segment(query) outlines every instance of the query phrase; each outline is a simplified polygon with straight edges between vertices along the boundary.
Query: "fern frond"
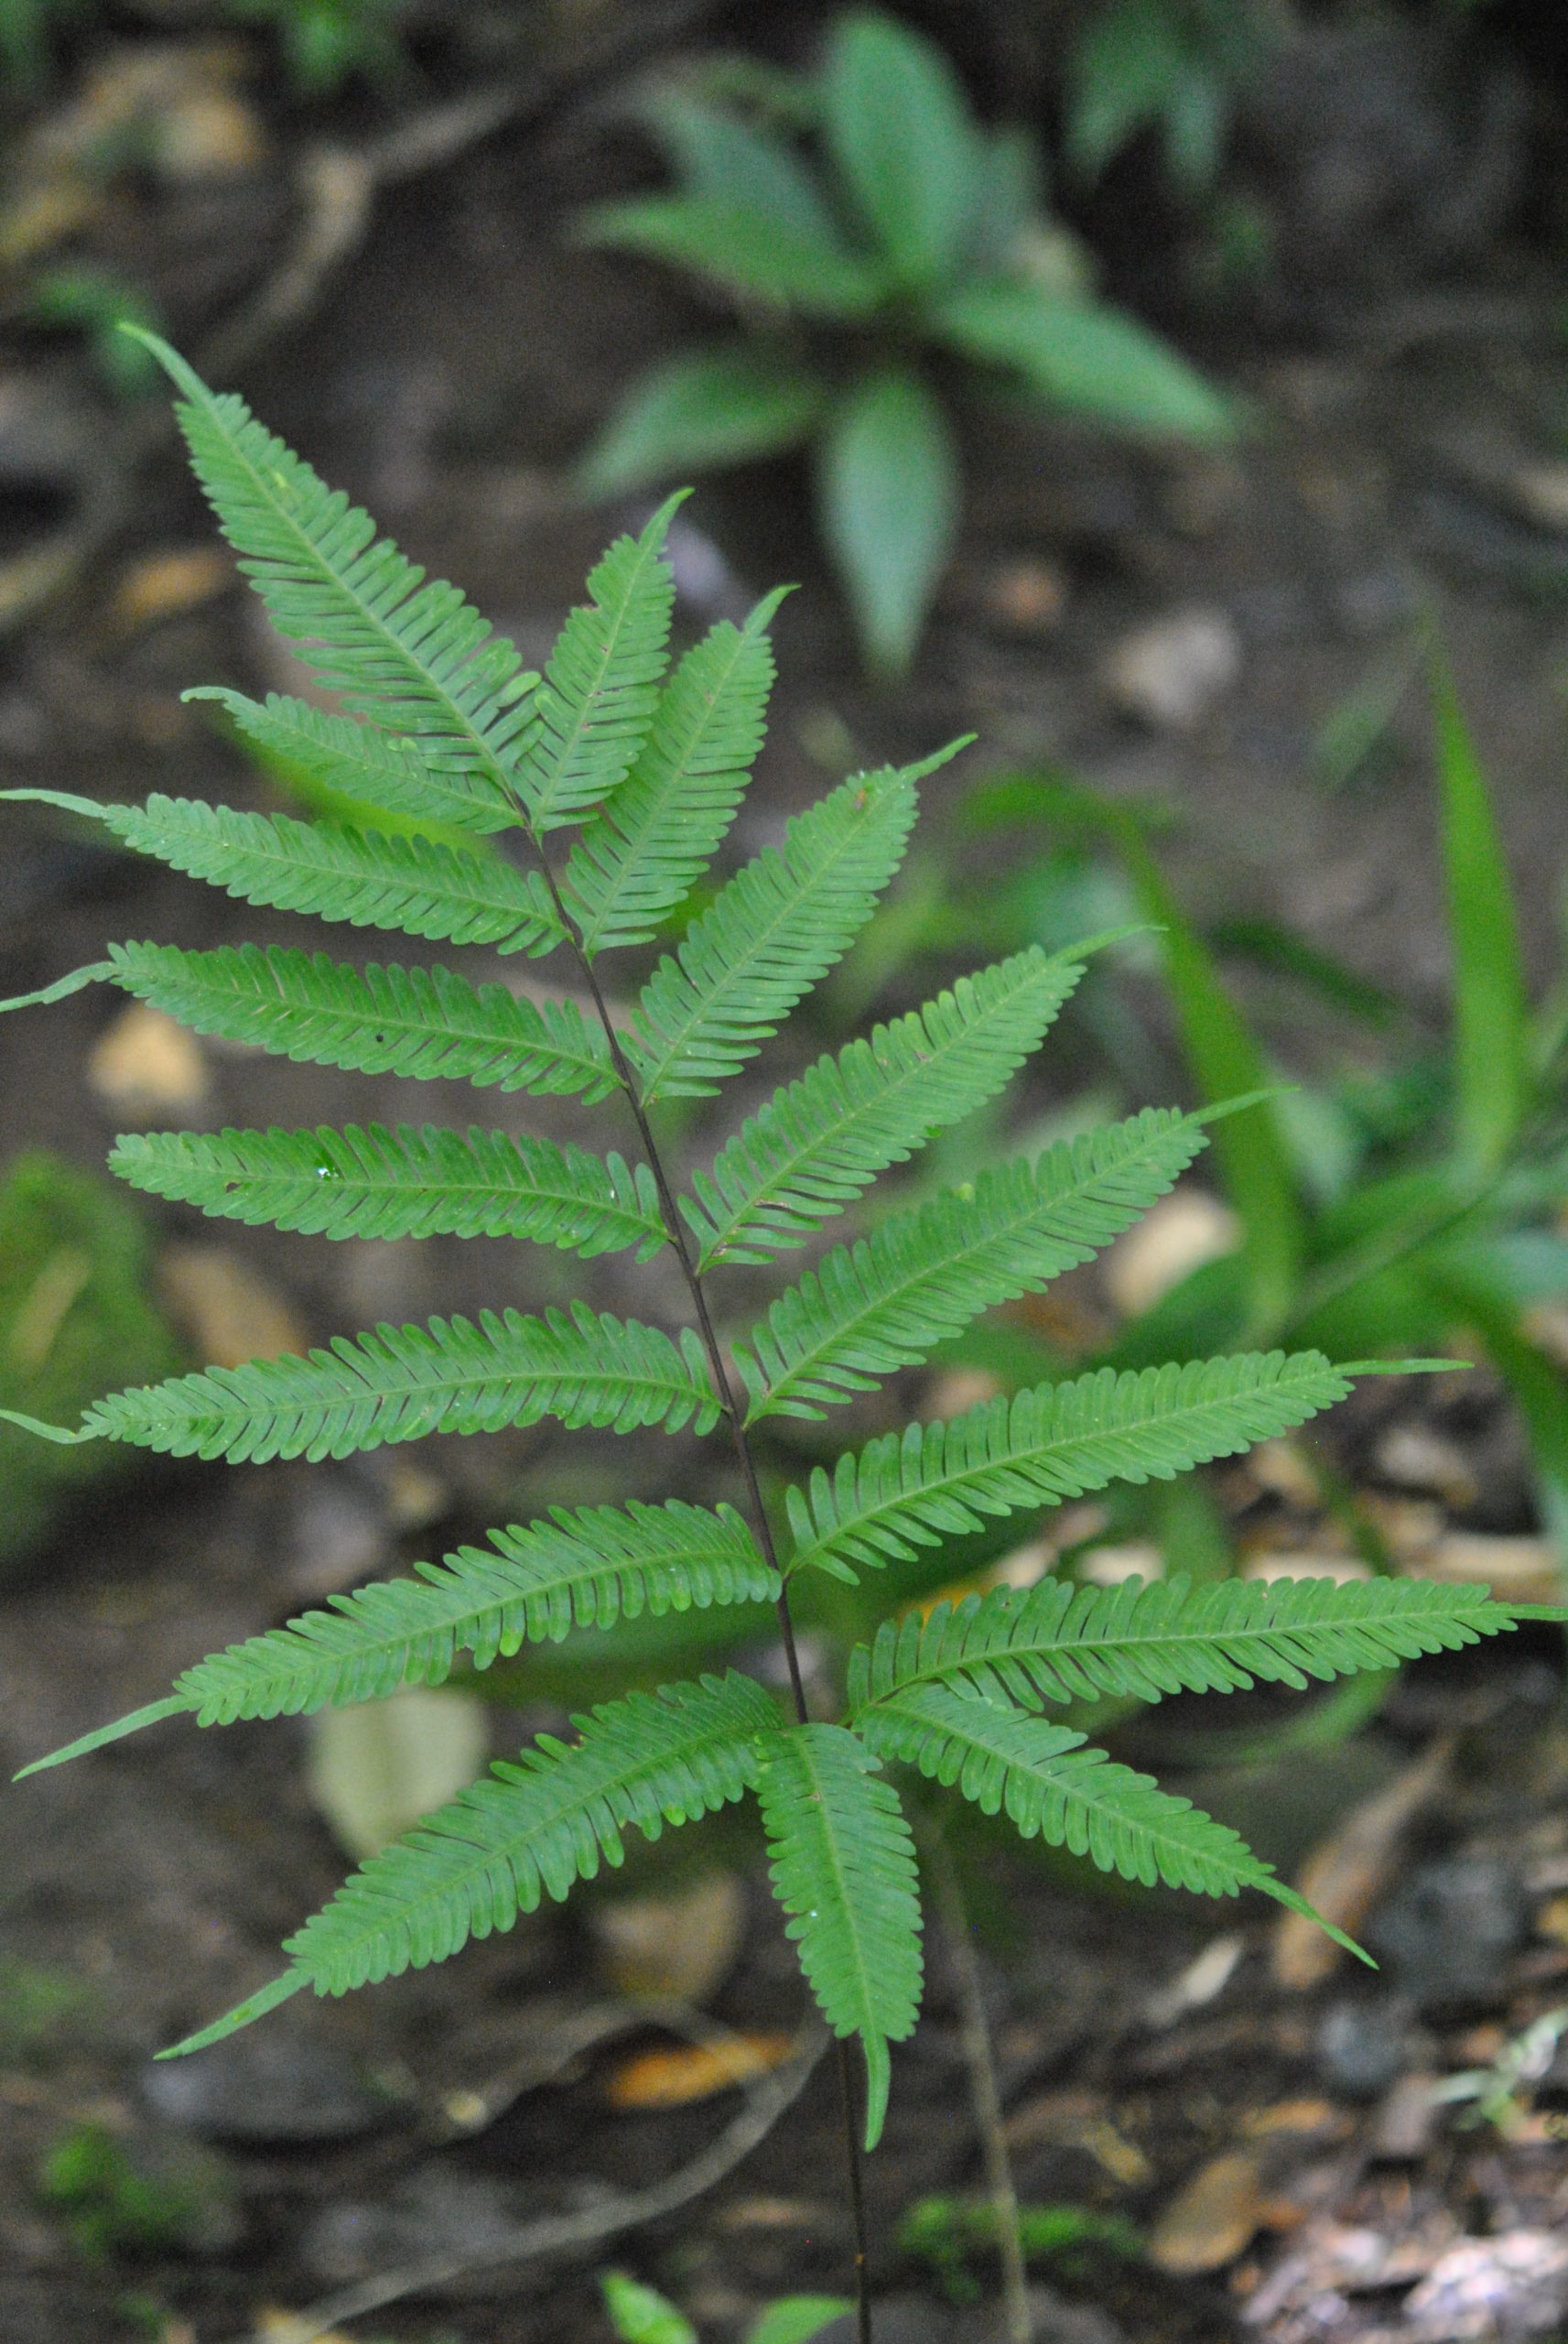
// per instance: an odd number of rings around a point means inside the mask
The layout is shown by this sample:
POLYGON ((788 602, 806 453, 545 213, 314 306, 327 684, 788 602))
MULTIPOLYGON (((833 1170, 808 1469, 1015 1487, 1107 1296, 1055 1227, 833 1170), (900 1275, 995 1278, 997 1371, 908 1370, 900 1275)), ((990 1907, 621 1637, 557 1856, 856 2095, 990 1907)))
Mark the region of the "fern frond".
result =
POLYGON ((867 1712, 860 1729, 877 1753, 915 1764, 925 1776, 954 1786, 989 1815, 1004 1810, 1024 1839, 1039 1836, 1132 1882, 1175 1886, 1209 1895, 1233 1895, 1249 1886, 1315 1920, 1338 1945, 1368 1960, 1355 1941, 1324 1919, 1229 1828, 1095 1748, 1084 1747, 1084 1736, 1033 1716, 943 1686, 926 1685, 901 1692, 867 1712))
POLYGON ((661 1426, 672 1433, 695 1419, 697 1431, 709 1430, 720 1413, 699 1340, 689 1329, 676 1341, 661 1330, 592 1311, 579 1302, 568 1315, 554 1308, 543 1318, 484 1311, 478 1326, 461 1318, 334 1339, 330 1348, 208 1370, 111 1395, 84 1412, 81 1438, 120 1440, 173 1455, 257 1461, 306 1455, 315 1461, 441 1432, 493 1431, 554 1416, 569 1427, 661 1426))
POLYGON ((956 745, 920 765, 852 778, 787 825, 783 849, 768 849, 740 871, 690 928, 676 957, 665 956, 643 990, 625 1047, 647 1102, 665 1095, 705 1095, 753 1055, 804 994, 842 956, 899 865, 916 811, 914 782, 956 752, 956 745))
MULTIPOLYGON (((732 1672, 602 1705, 577 1723, 580 1739, 572 1744, 546 1734, 514 1763, 496 1763, 489 1774, 367 1862, 285 1946, 292 1969, 271 1991, 276 1998, 302 1984, 333 1996, 452 1957, 471 1938, 511 1928, 518 1914, 535 1911, 545 1894, 562 1902, 577 1882, 623 1861, 623 1831, 633 1825, 650 1839, 740 1798, 755 1776, 757 1740, 777 1722, 773 1703, 756 1681, 732 1672)), ((211 2043, 258 2014, 252 2001, 178 2047, 181 2051, 211 2043)))
POLYGON ((778 1412, 812 1418, 901 1368, 918 1363, 984 1310, 1043 1287, 1066 1269, 1088 1261, 1170 1188, 1206 1143, 1199 1122, 1172 1110, 1148 1110, 1127 1122, 1049 1148, 1033 1165, 1023 1158, 980 1174, 971 1188, 938 1195, 916 1209, 892 1216, 852 1248, 839 1246, 772 1305, 766 1322, 752 1330, 753 1351, 737 1350, 736 1362, 752 1399, 748 1423, 778 1412))
POLYGON ((851 1714, 914 1686, 935 1684, 1037 1709, 1045 1702, 1132 1698, 1153 1701, 1178 1692, 1229 1692, 1268 1681, 1303 1690, 1310 1682, 1365 1669, 1383 1670, 1422 1655, 1454 1650, 1516 1626, 1512 1610, 1478 1587, 1388 1578, 1346 1584, 1328 1579, 1226 1580, 1195 1585, 1181 1576, 1103 1589, 1047 1579, 1025 1592, 1003 1587, 881 1625, 871 1646, 857 1646, 849 1662, 849 1696, 851 1714))
POLYGON ((772 1858, 771 1875, 776 1897, 791 1917, 785 1933, 797 1943, 802 1968, 827 2021, 839 2038, 860 2035, 868 2067, 865 2147, 874 2149, 885 2119, 890 2080, 888 2043, 906 2039, 916 2024, 922 1984, 921 1922, 912 1835, 892 1785, 878 1776, 878 1761, 855 1735, 843 1727, 810 1723, 768 1738, 756 1785, 772 1858))
POLYGON ((406 1684, 439 1685, 466 1650, 480 1670, 533 1643, 562 1641, 571 1630, 611 1629, 620 1621, 776 1598, 781 1582, 762 1559, 742 1519, 729 1506, 712 1512, 672 1500, 663 1504, 553 1511, 553 1519, 490 1532, 491 1550, 464 1546, 436 1563, 416 1563, 418 1577, 375 1584, 329 1599, 332 1609, 312 1612, 214 1655, 182 1673, 167 1699, 99 1728, 23 1771, 31 1773, 71 1760, 166 1717, 189 1713, 202 1728, 384 1698, 406 1684))
POLYGON ((198 1032, 255 1046, 293 1059, 370 1072, 464 1080, 478 1086, 602 1099, 619 1086, 603 1032, 568 1000, 536 1005, 493 982, 475 987, 449 970, 368 965, 362 971, 294 948, 224 947, 204 952, 140 942, 109 947, 114 982, 198 1032))
POLYGON ((292 642, 351 714, 363 715, 387 732, 416 737, 422 760, 434 770, 462 776, 470 796, 492 811, 513 810, 513 776, 534 723, 530 696, 539 678, 524 671, 514 646, 493 632, 453 585, 426 579, 341 492, 330 492, 310 467, 258 422, 237 395, 214 395, 168 345, 146 333, 140 336, 185 395, 177 410, 198 478, 278 633, 292 642))
POLYGON ((657 702, 674 600, 674 576, 662 552, 670 520, 687 491, 679 491, 656 512, 638 538, 620 537, 589 575, 589 603, 572 611, 552 653, 532 706, 536 721, 514 779, 537 832, 580 819, 617 789, 643 743, 657 702))
POLYGON ((1085 972, 1081 951, 1050 958, 1034 946, 958 982, 923 1007, 819 1059, 802 1078, 779 1091, 723 1148, 708 1174, 697 1174, 679 1208, 699 1243, 701 1271, 723 1262, 762 1263, 795 1246, 857 1198, 889 1164, 908 1159, 937 1132, 961 1120, 1002 1089, 1034 1048, 1085 972))
POLYGON ((268 762, 301 773, 324 790, 415 823, 482 835, 517 825, 517 808, 507 800, 475 794, 464 771, 426 763, 415 743, 381 731, 373 724, 332 714, 297 699, 271 692, 259 703, 229 688, 214 686, 186 690, 183 700, 218 702, 268 762))
POLYGON ((109 1157, 111 1169, 144 1192, 191 1204, 211 1217, 341 1238, 403 1239, 446 1234, 514 1237, 590 1256, 634 1247, 643 1262, 668 1242, 651 1170, 534 1136, 404 1125, 359 1127, 122 1135, 109 1157))
POLYGON ((563 895, 579 925, 584 953, 650 941, 665 916, 683 900, 716 852, 737 810, 765 732, 764 714, 775 671, 767 629, 785 591, 782 588, 758 604, 741 631, 723 621, 685 656, 661 694, 646 741, 628 776, 575 844, 563 880, 563 895))
POLYGON ((809 1496, 792 1486, 786 1499, 796 1551, 789 1570, 814 1566, 853 1579, 855 1565, 875 1567, 981 1526, 984 1518, 1050 1504, 1119 1481, 1162 1480, 1289 1429, 1347 1395, 1350 1381, 1319 1353, 1276 1351, 1119 1373, 1109 1368, 1059 1384, 1044 1384, 981 1405, 947 1423, 915 1424, 839 1458, 831 1479, 821 1468, 812 1473, 809 1496))
POLYGON ((494 946, 500 952, 547 952, 565 935, 541 874, 522 874, 494 853, 472 854, 425 839, 253 813, 154 794, 144 808, 105 804, 59 792, 34 790, 0 794, 36 798, 103 823, 129 848, 222 888, 232 897, 360 927, 373 927, 432 939, 494 946))

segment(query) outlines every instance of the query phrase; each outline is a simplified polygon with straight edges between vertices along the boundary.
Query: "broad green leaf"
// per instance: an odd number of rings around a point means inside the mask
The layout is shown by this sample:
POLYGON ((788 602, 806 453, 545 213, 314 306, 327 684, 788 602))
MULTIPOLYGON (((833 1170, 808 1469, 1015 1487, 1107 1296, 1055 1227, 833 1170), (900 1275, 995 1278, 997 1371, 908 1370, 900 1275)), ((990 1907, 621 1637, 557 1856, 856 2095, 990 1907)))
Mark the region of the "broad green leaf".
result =
POLYGON ((837 222, 810 168, 788 138, 691 92, 673 88, 655 91, 639 108, 688 194, 736 205, 829 247, 840 242, 837 222))
POLYGON ((870 9, 852 9, 838 18, 828 41, 821 79, 824 132, 839 176, 864 228, 905 285, 924 287, 951 277, 958 270, 983 190, 983 155, 965 92, 941 49, 887 15, 870 9))
POLYGON ((809 2295, 798 2295, 781 2298, 766 2309, 745 2337, 744 2344, 810 2344, 833 2320, 851 2315, 856 2307, 849 2298, 809 2295))
POLYGON ((1168 344, 1127 313, 1092 300, 1065 298, 1016 279, 996 277, 969 284, 928 312, 935 331, 972 358, 1016 371, 1050 403, 1122 430, 1209 441, 1233 437, 1236 418, 1231 404, 1202 379, 1168 344))
POLYGON ((863 378, 837 407, 819 449, 817 499, 823 534, 849 600, 869 666, 890 678, 906 673, 957 534, 961 495, 959 464, 951 428, 937 398, 919 376, 899 369, 863 378))
POLYGON ((1496 1170, 1503 1162, 1527 1112, 1530 1090, 1528 1007, 1513 892, 1487 787, 1447 666, 1434 646, 1429 666, 1442 808, 1441 841, 1446 885, 1454 974, 1458 1144, 1467 1163, 1477 1171, 1496 1170))
POLYGON ((616 2271, 601 2273, 600 2285, 612 2328, 621 2344, 699 2344, 698 2332, 673 2304, 657 2291, 616 2271))
POLYGON ((1102 0, 1102 5, 1083 21, 1067 60, 1065 146, 1069 164, 1082 179, 1092 183, 1141 129, 1160 118, 1187 68, 1187 53, 1171 8, 1161 0, 1102 0))
POLYGON ((679 354, 648 370, 629 392, 578 468, 578 485, 588 497, 605 498, 672 478, 781 453, 800 445, 816 429, 827 400, 820 375, 782 350, 731 343, 679 354))
POLYGON ((889 288, 880 266, 833 242, 731 200, 716 197, 651 197, 596 207, 579 218, 575 233, 583 244, 631 251, 700 275, 744 302, 762 302, 775 309, 833 320, 867 319, 884 302, 889 288))

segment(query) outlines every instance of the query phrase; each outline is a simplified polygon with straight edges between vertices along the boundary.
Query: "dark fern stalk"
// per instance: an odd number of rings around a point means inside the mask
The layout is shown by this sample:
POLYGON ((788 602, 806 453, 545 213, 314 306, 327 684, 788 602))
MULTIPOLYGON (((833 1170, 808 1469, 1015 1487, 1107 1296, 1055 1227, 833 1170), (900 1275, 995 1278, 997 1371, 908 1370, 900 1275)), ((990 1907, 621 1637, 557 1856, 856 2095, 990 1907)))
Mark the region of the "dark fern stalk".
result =
MULTIPOLYGON (((673 584, 661 549, 673 503, 599 563, 541 678, 446 583, 428 581, 231 396, 213 396, 168 347, 144 336, 181 390, 180 418, 201 483, 275 624, 339 695, 344 714, 218 691, 240 728, 365 810, 365 823, 294 820, 156 797, 139 809, 31 791, 236 896, 339 922, 540 957, 567 945, 591 1001, 534 1000, 444 968, 354 967, 295 949, 127 944, 27 998, 39 1004, 104 980, 208 1033, 315 1063, 597 1102, 623 1094, 643 1154, 637 1163, 537 1137, 433 1124, 127 1135, 110 1161, 133 1186, 218 1216, 330 1237, 503 1234, 579 1253, 676 1252, 696 1321, 672 1332, 587 1307, 382 1327, 311 1351, 110 1394, 73 1429, 12 1418, 52 1441, 112 1440, 231 1460, 348 1455, 392 1441, 530 1423, 730 1431, 746 1511, 676 1500, 553 1511, 194 1663, 166 1697, 35 1763, 51 1766, 180 1713, 206 1727, 372 1699, 628 1617, 772 1600, 788 1664, 793 1711, 736 1668, 600 1704, 566 1742, 545 1734, 369 1861, 286 1943, 287 1969, 173 2051, 211 2044, 306 1987, 330 1995, 443 1959, 622 1858, 628 1827, 649 1838, 754 1794, 790 1937, 842 2054, 861 2042, 868 2151, 883 2128, 892 2045, 914 2028, 922 1983, 917 1863, 895 1776, 907 1766, 1130 1879, 1303 1903, 1235 1834, 1047 1719, 1049 1705, 1321 1679, 1469 1643, 1543 1612, 1493 1602, 1485 1589, 1398 1581, 1001 1589, 884 1626, 851 1656, 840 1717, 810 1715, 791 1622, 790 1582, 811 1568, 842 1579, 1121 1479, 1165 1478, 1299 1425, 1386 1364, 1270 1352, 1047 1384, 849 1449, 785 1494, 786 1550, 762 1501, 751 1430, 776 1413, 820 1419, 1001 1303, 1088 1259, 1170 1188, 1205 1145, 1204 1118, 1155 1109, 893 1212, 787 1286, 727 1364, 708 1297, 712 1276, 802 1247, 894 1166, 1000 1091, 1036 1047, 1082 972, 1084 953, 1020 952, 818 1062, 768 1100, 678 1191, 655 1136, 661 1101, 717 1092, 848 949, 900 864, 925 765, 854 776, 721 886, 618 1026, 600 983, 600 954, 653 941, 722 845, 762 739, 776 594, 667 665, 673 584), (486 841, 521 830, 538 866, 521 875, 486 841), (389 811, 419 826, 406 839, 376 828, 389 811)), ((861 2338, 871 2336, 859 2161, 849 2130, 861 2338)))

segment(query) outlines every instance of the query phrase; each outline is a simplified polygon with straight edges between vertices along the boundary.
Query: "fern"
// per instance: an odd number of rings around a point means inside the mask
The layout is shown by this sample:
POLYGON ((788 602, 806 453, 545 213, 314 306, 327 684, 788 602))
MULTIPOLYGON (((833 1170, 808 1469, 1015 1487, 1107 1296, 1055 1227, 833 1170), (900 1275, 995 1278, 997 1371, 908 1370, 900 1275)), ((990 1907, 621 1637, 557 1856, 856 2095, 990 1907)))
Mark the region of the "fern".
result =
POLYGON ((183 394, 181 418, 203 486, 275 621, 342 700, 342 713, 209 687, 243 737, 365 814, 316 823, 156 796, 142 808, 26 791, 246 902, 506 953, 563 951, 560 994, 544 1001, 438 967, 353 966, 298 949, 129 943, 22 998, 39 1006, 109 981, 203 1033, 324 1066, 606 1103, 636 1128, 635 1159, 541 1134, 406 1124, 124 1135, 110 1161, 134 1187, 216 1217, 344 1240, 485 1235, 662 1264, 687 1297, 672 1332, 587 1307, 438 1318, 108 1395, 72 1428, 10 1418, 57 1442, 108 1439, 230 1461, 339 1456, 427 1435, 533 1424, 727 1432, 748 1510, 650 1502, 551 1512, 192 1662, 166 1696, 34 1762, 48 1767, 178 1716, 206 1727, 378 1698, 567 1635, 665 1613, 774 1601, 795 1714, 739 1672, 607 1703, 566 1743, 546 1735, 372 1861, 287 1943, 285 1971, 178 2047, 216 2040, 307 1987, 330 1994, 438 1959, 620 1859, 628 1826, 649 1836, 754 1791, 803 1972, 834 2030, 863 2046, 868 2142, 882 2128, 892 2046, 914 2026, 922 1985, 916 1864, 890 1766, 909 1767, 1132 1880, 1301 1902, 1228 1831, 1042 1716, 1044 1704, 1307 1682, 1471 1643, 1535 1615, 1475 1590, 1411 1584, 1003 1589, 884 1626, 850 1657, 844 1720, 809 1719, 789 1605, 795 1574, 812 1568, 840 1579, 1110 1482, 1169 1476, 1303 1423, 1368 1371, 1279 1353, 1080 1377, 869 1441, 784 1497, 793 1546, 781 1566, 748 1426, 776 1413, 815 1416, 912 1363, 995 1302, 1035 1290, 1117 1235, 1190 1164, 1202 1120, 1164 1110, 980 1174, 837 1248, 775 1300, 732 1354, 717 1335, 708 1281, 801 1245, 897 1165, 999 1092, 1037 1046, 1083 972, 1086 952, 1022 951, 820 1059, 743 1123, 679 1198, 655 1123, 662 1101, 709 1093, 749 1061, 852 940, 903 856, 921 779, 953 753, 845 782, 727 881, 654 971, 622 1032, 611 1022, 594 964, 601 952, 649 943, 711 867, 762 741, 777 593, 666 664, 673 590, 663 548, 674 502, 604 557, 539 679, 449 585, 428 581, 258 422, 153 342, 183 394), (483 840, 510 829, 529 863, 519 870, 483 840), (728 1360, 751 1400, 742 1422, 728 1360))
POLYGON ((397 1239, 441 1234, 505 1236, 552 1244, 585 1257, 633 1247, 643 1261, 668 1243, 652 1173, 641 1164, 633 1172, 617 1154, 601 1159, 576 1146, 523 1135, 372 1125, 302 1132, 225 1130, 222 1134, 171 1134, 123 1135, 109 1156, 112 1169, 142 1191, 190 1203, 211 1216, 345 1239, 397 1239))
POLYGON ((324 918, 465 944, 491 944, 501 952, 547 953, 566 933, 539 874, 519 874, 496 856, 465 853, 429 840, 254 814, 154 795, 144 808, 100 804, 63 793, 33 789, 0 795, 32 798, 101 821, 131 849, 224 887, 232 897, 324 918))
POLYGON ((892 1785, 877 1778, 878 1760, 862 1740, 840 1726, 805 1723, 767 1742, 757 1790, 770 1848, 774 1892, 791 1918, 785 1932, 799 1944, 802 1966, 825 2016, 838 2036, 860 2035, 869 2075, 864 2133, 868 2151, 875 2146, 885 2119, 891 2074, 887 2046, 911 2035, 917 2020, 922 1978, 919 1909, 912 1836, 892 1785))
POLYGON ((1152 1109, 1127 1123, 1049 1150, 1033 1166, 1022 1160, 983 1174, 967 1192, 946 1192, 916 1210, 893 1217, 852 1249, 840 1248, 773 1304, 766 1325, 754 1329, 752 1351, 738 1351, 736 1362, 752 1399, 748 1423, 777 1412, 820 1418, 825 1406, 875 1386, 876 1379, 923 1361, 934 1347, 994 1305, 1042 1288, 1065 1270, 1087 1261, 1171 1187, 1205 1142, 1194 1120, 1152 1109))
POLYGON ((726 1263, 760 1263, 795 1246, 855 1199, 888 1165, 907 1159, 940 1131, 963 1119, 1001 1089, 1035 1047, 1084 973, 1082 960, 1031 949, 959 982, 953 991, 817 1063, 744 1124, 679 1207, 698 1242, 700 1271, 726 1263))

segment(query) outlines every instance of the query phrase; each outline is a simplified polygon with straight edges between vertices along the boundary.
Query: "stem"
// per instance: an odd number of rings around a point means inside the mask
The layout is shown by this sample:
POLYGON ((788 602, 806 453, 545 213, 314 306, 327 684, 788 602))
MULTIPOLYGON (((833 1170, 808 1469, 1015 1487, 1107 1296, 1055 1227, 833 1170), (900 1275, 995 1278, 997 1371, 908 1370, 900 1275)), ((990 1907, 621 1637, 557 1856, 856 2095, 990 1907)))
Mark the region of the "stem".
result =
MULTIPOLYGON (((700 1279, 650 1122, 593 967, 567 913, 540 838, 528 830, 556 912, 589 990, 655 1183, 666 1231, 687 1287, 715 1387, 730 1426, 754 1533, 765 1561, 781 1580, 776 1610, 797 1724, 810 1722, 784 1573, 762 1501, 755 1464, 700 1279)), ((848 2171, 854 2236, 858 2344, 873 2344, 868 2279, 869 2242, 853 2074, 847 2040, 838 2044, 843 2143, 848 2171)))
POLYGON ((957 1984, 963 2047, 968 2070, 973 2111, 980 2140, 1001 2262, 1006 2344, 1033 2344, 1020 2230, 1018 2203, 1007 2146, 979 1970, 956 1869, 938 1825, 923 1835, 923 1846, 957 1984))

